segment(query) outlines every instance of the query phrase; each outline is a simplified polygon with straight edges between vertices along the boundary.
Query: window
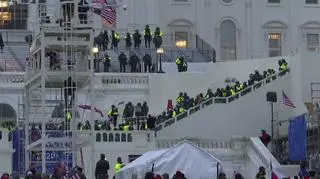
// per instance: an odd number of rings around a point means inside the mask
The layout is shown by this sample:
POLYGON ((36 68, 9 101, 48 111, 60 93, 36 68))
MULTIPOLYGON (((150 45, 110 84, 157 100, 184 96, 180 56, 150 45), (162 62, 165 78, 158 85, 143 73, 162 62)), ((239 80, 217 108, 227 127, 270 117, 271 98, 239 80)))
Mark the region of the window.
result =
POLYGON ((187 48, 188 46, 188 33, 186 32, 175 32, 175 44, 177 48, 187 48))
POLYGON ((319 34, 314 34, 310 33, 306 35, 307 50, 310 51, 316 51, 319 46, 319 34))
POLYGON ((236 26, 234 22, 230 20, 226 20, 222 22, 220 26, 220 52, 221 60, 236 60, 236 26))
POLYGON ((280 0, 268 0, 268 3, 271 4, 280 4, 280 0))
POLYGON ((101 135, 102 134, 98 133, 96 135, 96 142, 101 142, 101 135))
POLYGON ((306 2, 305 0, 306 4, 318 4, 318 0, 306 0, 306 2))
POLYGON ((282 37, 281 33, 269 33, 268 36, 268 41, 269 53, 269 57, 274 57, 283 55, 282 54, 282 37))

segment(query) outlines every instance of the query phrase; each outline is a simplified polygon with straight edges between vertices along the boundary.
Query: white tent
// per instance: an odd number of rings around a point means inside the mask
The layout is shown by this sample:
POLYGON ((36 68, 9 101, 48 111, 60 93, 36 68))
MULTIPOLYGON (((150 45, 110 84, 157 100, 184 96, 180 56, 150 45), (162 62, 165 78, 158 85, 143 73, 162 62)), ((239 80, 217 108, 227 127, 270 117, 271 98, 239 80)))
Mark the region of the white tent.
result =
POLYGON ((143 155, 127 165, 123 168, 117 173, 117 179, 127 179, 131 178, 132 174, 137 174, 139 178, 143 178, 146 172, 151 171, 154 165, 153 171, 158 174, 162 174, 167 173, 172 177, 178 170, 184 173, 188 179, 198 179, 205 178, 216 179, 217 173, 217 169, 218 163, 221 163, 217 158, 188 141, 184 141, 168 149, 161 150, 148 152, 143 155))

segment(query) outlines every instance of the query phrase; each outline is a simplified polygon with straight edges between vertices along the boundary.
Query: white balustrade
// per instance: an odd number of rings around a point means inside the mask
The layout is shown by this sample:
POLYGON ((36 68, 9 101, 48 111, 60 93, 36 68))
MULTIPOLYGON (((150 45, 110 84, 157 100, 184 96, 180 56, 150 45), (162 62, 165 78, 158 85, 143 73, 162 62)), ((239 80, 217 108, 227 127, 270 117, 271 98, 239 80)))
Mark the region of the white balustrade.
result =
POLYGON ((157 139, 156 142, 156 147, 159 148, 169 148, 183 141, 183 140, 187 140, 191 142, 201 148, 206 149, 221 148, 228 149, 226 148, 231 148, 231 142, 229 141, 217 139, 157 139))
POLYGON ((149 78, 148 74, 142 74, 128 73, 124 74, 118 73, 97 73, 95 74, 96 78, 100 80, 99 82, 100 88, 106 87, 107 88, 124 88, 122 89, 128 88, 132 89, 133 88, 144 89, 148 89, 149 85, 149 78))
POLYGON ((11 85, 9 84, 15 85, 19 84, 20 85, 24 83, 24 81, 25 73, 23 72, 0 72, 0 84, 11 85))

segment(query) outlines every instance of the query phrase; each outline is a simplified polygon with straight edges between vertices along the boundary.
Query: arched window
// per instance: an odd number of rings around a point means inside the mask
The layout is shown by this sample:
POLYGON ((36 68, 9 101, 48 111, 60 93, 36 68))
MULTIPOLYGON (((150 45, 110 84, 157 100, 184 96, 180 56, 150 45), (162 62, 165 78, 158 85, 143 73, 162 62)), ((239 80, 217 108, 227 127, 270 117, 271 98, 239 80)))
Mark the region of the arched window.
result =
POLYGON ((221 23, 220 28, 220 54, 221 60, 236 60, 236 26, 234 22, 230 20, 225 20, 221 23))
POLYGON ((17 115, 15 111, 12 106, 11 106, 8 104, 1 103, 0 106, 0 120, 5 121, 14 121, 15 123, 17 115))

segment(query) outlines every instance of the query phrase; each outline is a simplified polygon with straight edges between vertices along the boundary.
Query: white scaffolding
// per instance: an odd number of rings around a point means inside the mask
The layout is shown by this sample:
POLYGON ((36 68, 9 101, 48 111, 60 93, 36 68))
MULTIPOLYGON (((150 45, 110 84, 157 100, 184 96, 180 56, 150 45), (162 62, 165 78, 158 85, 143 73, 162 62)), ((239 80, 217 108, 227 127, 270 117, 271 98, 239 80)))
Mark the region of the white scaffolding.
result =
MULTIPOLYGON (((25 108, 24 118, 25 122, 25 160, 26 168, 30 167, 34 165, 41 168, 42 173, 48 173, 50 169, 47 164, 59 161, 64 162, 68 167, 72 167, 81 162, 77 160, 77 155, 83 143, 83 136, 80 137, 77 131, 77 121, 79 117, 76 111, 77 93, 84 87, 89 85, 92 86, 93 75, 94 75, 91 51, 93 47, 93 31, 89 13, 86 21, 78 19, 78 1, 74 0, 65 0, 55 4, 57 9, 65 12, 59 13, 64 15, 63 19, 53 21, 48 17, 47 13, 43 13, 43 9, 53 6, 52 4, 35 4, 38 9, 37 17, 38 21, 30 51, 29 62, 26 72, 24 108, 25 108), (56 53, 54 62, 47 53, 56 53), (50 156, 49 154, 58 155, 63 158, 56 159, 56 156, 50 156), (67 157, 72 155, 72 163, 67 157), (71 83, 66 79, 71 78, 71 83), (71 120, 68 118, 71 113, 71 120), (42 19, 49 19, 48 21, 42 19)), ((92 120, 91 129, 94 129, 92 120)))

